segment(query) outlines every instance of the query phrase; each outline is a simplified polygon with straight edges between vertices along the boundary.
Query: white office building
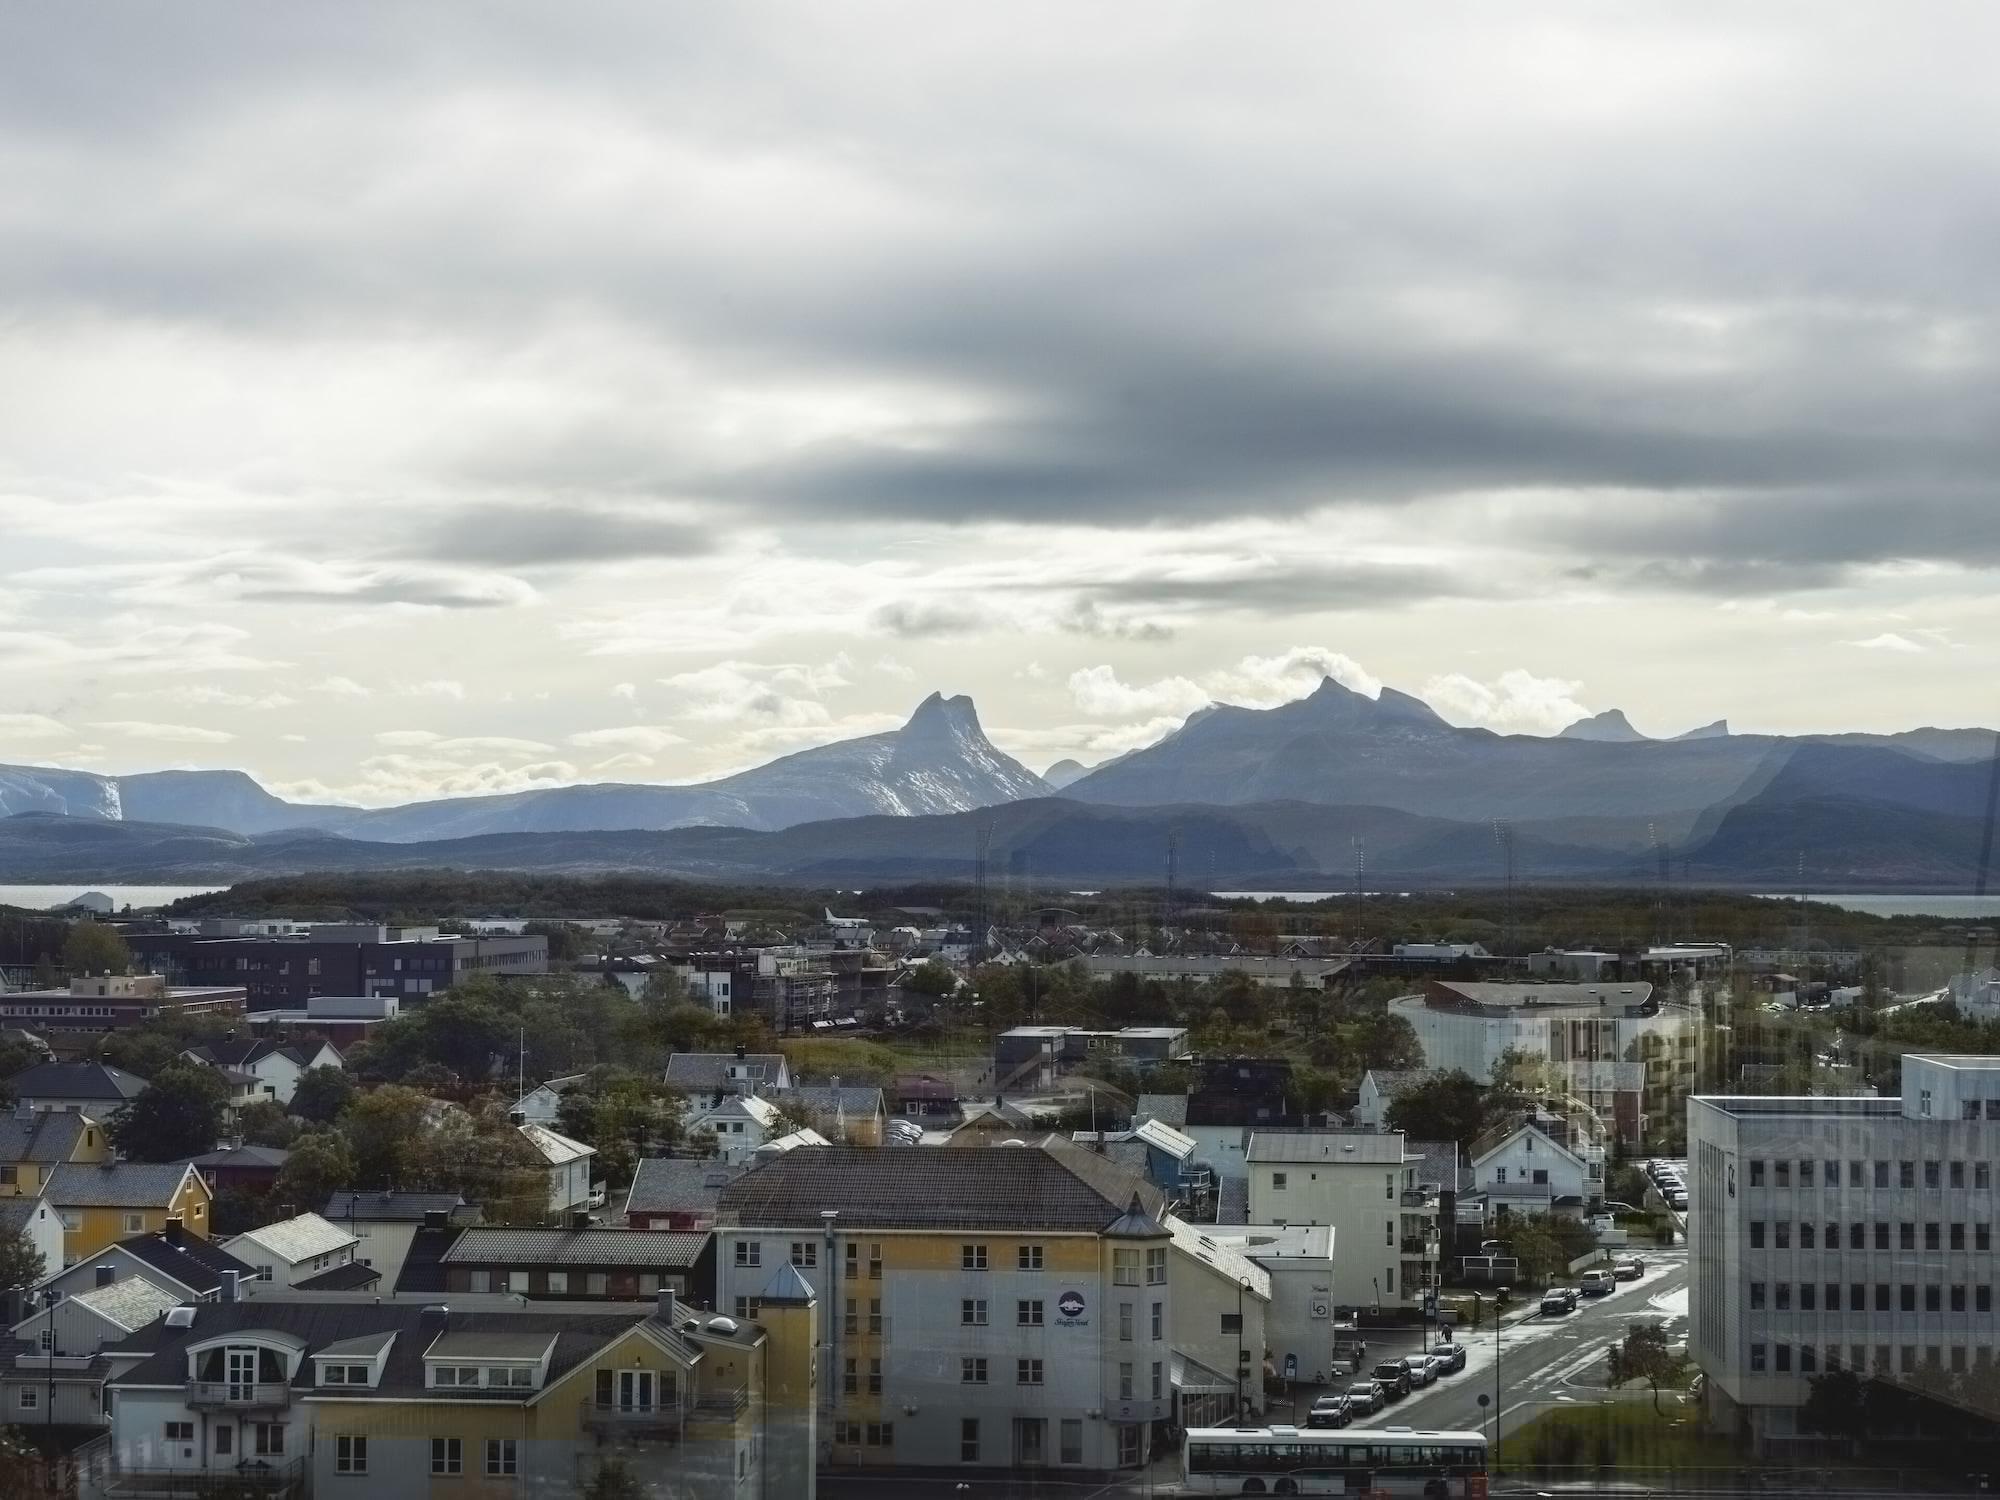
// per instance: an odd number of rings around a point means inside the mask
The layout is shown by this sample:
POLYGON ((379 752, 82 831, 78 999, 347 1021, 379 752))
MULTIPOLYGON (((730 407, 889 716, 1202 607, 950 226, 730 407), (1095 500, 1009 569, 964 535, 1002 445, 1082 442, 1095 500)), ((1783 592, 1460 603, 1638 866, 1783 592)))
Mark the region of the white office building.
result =
POLYGON ((1841 1369, 1926 1390, 1946 1390, 1969 1376, 1990 1378, 2000 1324, 1994 1305, 1996 1191, 1994 1161, 2000 1154, 2000 1057, 1909 1054, 1903 1058, 1901 1098, 1696 1096, 1689 1103, 1691 1290, 1691 1351, 1704 1371, 1712 1417, 1746 1426, 1761 1448, 1800 1436, 1799 1415, 1814 1376, 1841 1369))
POLYGON ((1331 1270, 1332 1298, 1337 1307, 1419 1306, 1424 1288, 1436 1283, 1440 1250, 1437 1225, 1439 1188, 1417 1182, 1417 1167, 1425 1158, 1406 1149, 1404 1134, 1348 1131, 1257 1131, 1247 1152, 1249 1221, 1255 1225, 1334 1227, 1340 1251, 1331 1270))

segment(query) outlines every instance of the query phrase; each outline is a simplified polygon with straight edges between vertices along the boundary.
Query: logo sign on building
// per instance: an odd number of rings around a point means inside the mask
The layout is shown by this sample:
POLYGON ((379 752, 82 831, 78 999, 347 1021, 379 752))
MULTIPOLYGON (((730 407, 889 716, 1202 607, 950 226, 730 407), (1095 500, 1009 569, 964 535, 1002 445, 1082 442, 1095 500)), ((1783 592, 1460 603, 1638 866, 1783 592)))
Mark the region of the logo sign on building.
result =
POLYGON ((1085 1299, 1079 1291, 1072 1289, 1061 1293, 1056 1302, 1059 1326, 1085 1326, 1088 1321, 1085 1317, 1086 1305, 1085 1299))

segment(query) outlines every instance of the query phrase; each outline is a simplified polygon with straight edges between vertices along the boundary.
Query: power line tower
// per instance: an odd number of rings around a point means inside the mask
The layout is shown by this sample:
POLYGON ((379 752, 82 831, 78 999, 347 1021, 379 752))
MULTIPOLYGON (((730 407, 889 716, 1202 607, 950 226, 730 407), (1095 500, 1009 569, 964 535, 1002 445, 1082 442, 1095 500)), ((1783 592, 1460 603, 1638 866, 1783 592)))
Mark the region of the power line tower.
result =
POLYGON ((1359 951, 1362 940, 1362 923, 1365 871, 1365 840, 1358 835, 1350 839, 1353 859, 1354 905, 1354 935, 1349 947, 1354 951, 1359 951))
POLYGON ((1496 848, 1501 858, 1503 877, 1503 914, 1502 937, 1503 944, 1510 949, 1516 944, 1515 907, 1516 857, 1515 834, 1511 822, 1496 818, 1492 824, 1496 848))

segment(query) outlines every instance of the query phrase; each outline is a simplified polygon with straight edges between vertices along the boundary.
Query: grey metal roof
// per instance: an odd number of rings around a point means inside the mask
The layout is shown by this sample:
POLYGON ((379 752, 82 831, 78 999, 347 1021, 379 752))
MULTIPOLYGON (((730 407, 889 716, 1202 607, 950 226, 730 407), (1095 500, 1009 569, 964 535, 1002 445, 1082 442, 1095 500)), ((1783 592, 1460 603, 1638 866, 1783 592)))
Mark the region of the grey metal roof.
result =
POLYGON ((209 1168, 283 1168, 291 1153, 286 1149, 252 1145, 241 1145, 217 1150, 187 1159, 188 1164, 209 1168))
POLYGON ((17 1196, 8 1198, 0 1198, 0 1234, 16 1234, 26 1229, 33 1221, 37 1212, 44 1207, 44 1200, 39 1197, 17 1196))
POLYGON ((94 1062, 47 1062, 33 1065, 14 1074, 7 1081, 16 1099, 50 1098, 56 1099, 102 1100, 115 1107, 134 1098, 147 1087, 145 1080, 106 1064, 94 1062))
POLYGON ((1386 1165, 1402 1165, 1406 1159, 1405 1141, 1400 1133, 1341 1131, 1257 1131, 1253 1132, 1246 1160, 1251 1162, 1386 1165))
POLYGON ((711 1237, 707 1232, 664 1232, 616 1228, 544 1229, 479 1227, 466 1229, 441 1258, 447 1264, 494 1265, 560 1265, 681 1269, 692 1266, 711 1237))
POLYGON ((552 1341, 546 1330, 495 1328, 444 1332, 426 1352, 430 1358, 440 1360, 494 1358, 539 1359, 552 1341))
POLYGON ((749 1227, 819 1227, 822 1210, 838 1210, 841 1227, 989 1229, 998 1232, 1100 1232, 1123 1215, 1135 1189, 1148 1209, 1157 1211, 1158 1196, 1131 1173, 1085 1151, 1077 1156, 1096 1162, 1114 1186, 1104 1191, 1074 1163, 1041 1146, 923 1150, 839 1145, 792 1152, 763 1161, 723 1189, 717 1211, 721 1224, 749 1227))
POLYGON ((730 1077, 728 1070, 733 1065, 751 1067, 753 1081, 766 1082, 776 1079, 785 1067, 785 1058, 779 1053, 750 1053, 740 1057, 732 1053, 675 1053, 669 1057, 664 1080, 669 1086, 693 1090, 728 1088, 741 1081, 730 1077))
POLYGON ((102 1287, 95 1287, 77 1294, 70 1300, 99 1314, 128 1332, 142 1327, 158 1318, 180 1301, 177 1295, 139 1276, 131 1276, 102 1287))
POLYGON ((1134 1117, 1145 1115, 1176 1128, 1185 1127, 1188 1107, 1188 1096, 1184 1093, 1142 1093, 1135 1098, 1133 1110, 1134 1117))
POLYGON ((340 1358, 371 1359, 389 1345, 397 1335, 394 1330, 387 1330, 329 1343, 314 1351, 314 1358, 340 1358))
POLYGON ((305 1213, 249 1230, 236 1237, 232 1244, 244 1243, 295 1264, 355 1244, 357 1236, 315 1213, 305 1213))
POLYGON ((462 1195, 455 1193, 385 1191, 381 1192, 341 1192, 333 1194, 320 1212, 323 1218, 336 1221, 402 1222, 421 1223, 426 1212, 435 1211, 451 1212, 465 1204, 462 1195))
POLYGON ((858 1118, 880 1113, 884 1110, 884 1092, 881 1088, 843 1085, 836 1089, 830 1085, 807 1084, 785 1089, 770 1089, 763 1095, 775 1103, 795 1102, 832 1117, 838 1107, 850 1118, 858 1118))
MULTIPOLYGON (((309 1357, 301 1362, 294 1386, 312 1387, 317 1374, 311 1355, 323 1348, 386 1331, 398 1334, 386 1358, 381 1386, 362 1394, 371 1399, 390 1394, 425 1399, 423 1353, 435 1340, 422 1323, 427 1308, 417 1303, 332 1302, 259 1297, 245 1302, 199 1304, 186 1328, 156 1322, 107 1347, 106 1353, 141 1356, 139 1363, 112 1382, 115 1387, 184 1386, 186 1379, 186 1345, 224 1334, 257 1331, 277 1334, 304 1343, 309 1357)), ((554 1340, 548 1375, 552 1383, 652 1316, 643 1312, 507 1310, 446 1312, 443 1337, 495 1331, 518 1343, 540 1338, 540 1348, 554 1340)), ((500 1404, 522 1404, 540 1393, 526 1388, 455 1390, 454 1401, 480 1400, 500 1404)), ((316 1399, 335 1399, 322 1389, 315 1389, 316 1399)), ((662 1341, 679 1348, 678 1341, 668 1336, 662 1341)))
POLYGON ((294 1283, 294 1289, 308 1291, 344 1291, 363 1290, 375 1285, 381 1278, 378 1270, 359 1261, 351 1261, 294 1283))
POLYGON ((673 1158, 646 1158, 639 1161, 625 1206, 625 1213, 713 1212, 722 1187, 745 1170, 744 1166, 709 1160, 673 1158))
POLYGON ((182 1182, 194 1169, 184 1163, 148 1163, 122 1162, 97 1164, 64 1163, 53 1167, 44 1196, 53 1204, 63 1207, 164 1207, 170 1205, 182 1182))
POLYGON ((118 1241, 118 1248, 198 1294, 213 1292, 221 1286, 223 1271, 234 1271, 246 1279, 255 1277, 255 1268, 208 1240, 183 1232, 178 1242, 171 1240, 164 1234, 156 1232, 118 1241))

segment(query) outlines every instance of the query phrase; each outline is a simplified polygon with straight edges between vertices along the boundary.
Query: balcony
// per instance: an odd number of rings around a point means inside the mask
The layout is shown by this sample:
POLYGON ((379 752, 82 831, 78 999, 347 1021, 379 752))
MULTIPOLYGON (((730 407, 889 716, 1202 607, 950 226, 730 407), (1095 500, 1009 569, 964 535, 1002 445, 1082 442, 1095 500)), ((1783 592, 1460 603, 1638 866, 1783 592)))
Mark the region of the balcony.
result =
POLYGON ((1435 1186, 1421 1186, 1417 1188, 1402 1190, 1400 1197, 1401 1208, 1417 1210, 1434 1210, 1439 1206, 1440 1192, 1435 1186))
POLYGON ((288 1408, 291 1402, 292 1388, 285 1382, 192 1381, 186 1385, 185 1402, 189 1408, 243 1410, 288 1408))
POLYGON ((690 1415, 713 1419, 733 1419, 747 1410, 748 1400, 747 1388, 732 1388, 701 1393, 695 1398, 690 1407, 690 1415))
POLYGON ((1440 1257, 1440 1240, 1418 1236, 1403 1238, 1400 1243, 1400 1250, 1403 1257, 1435 1260, 1440 1257))
POLYGON ((150 1469, 113 1464, 104 1476, 104 1495, 116 1497, 151 1497, 155 1500, 207 1500, 211 1497, 254 1495, 271 1497, 275 1500, 305 1495, 308 1482, 304 1458, 285 1460, 248 1459, 240 1463, 206 1469, 150 1469))
POLYGON ((682 1427, 683 1413, 677 1402, 621 1403, 615 1400, 603 1401, 587 1398, 580 1404, 580 1419, 584 1429, 601 1435, 615 1435, 633 1438, 677 1439, 682 1427))

